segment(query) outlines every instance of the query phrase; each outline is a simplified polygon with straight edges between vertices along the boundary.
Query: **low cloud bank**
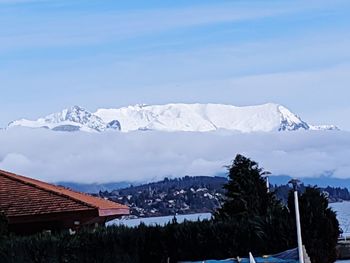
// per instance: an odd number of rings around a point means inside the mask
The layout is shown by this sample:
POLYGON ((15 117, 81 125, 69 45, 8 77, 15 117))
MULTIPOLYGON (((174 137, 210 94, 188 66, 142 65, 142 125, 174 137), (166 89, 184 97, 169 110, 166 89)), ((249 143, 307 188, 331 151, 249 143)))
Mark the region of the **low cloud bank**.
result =
POLYGON ((213 175, 225 171, 224 165, 228 165, 238 152, 259 162, 262 167, 276 175, 290 175, 296 177, 316 177, 327 174, 337 178, 350 178, 350 132, 318 132, 314 131, 302 132, 261 133, 244 134, 222 131, 206 133, 200 133, 178 132, 174 133, 160 132, 139 132, 125 133, 113 132, 91 134, 82 132, 70 133, 57 132, 41 129, 14 128, 14 129, 0 131, 0 169, 6 170, 51 182, 66 181, 84 183, 100 183, 124 181, 135 182, 151 181, 161 179, 166 176, 173 177, 188 175, 213 175))

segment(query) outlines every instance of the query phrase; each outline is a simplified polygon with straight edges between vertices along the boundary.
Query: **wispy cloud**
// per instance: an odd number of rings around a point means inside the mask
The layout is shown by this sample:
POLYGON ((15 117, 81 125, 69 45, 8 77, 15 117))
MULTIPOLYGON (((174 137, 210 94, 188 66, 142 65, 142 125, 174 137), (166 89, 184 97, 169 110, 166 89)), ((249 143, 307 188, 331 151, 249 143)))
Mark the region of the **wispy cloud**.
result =
POLYGON ((200 7, 175 10, 169 9, 142 11, 130 11, 126 14, 118 12, 108 12, 101 14, 88 13, 76 14, 74 16, 64 15, 64 19, 45 15, 38 17, 30 17, 28 23, 21 24, 20 26, 9 27, 7 34, 1 34, 0 51, 19 49, 66 46, 77 45, 88 45, 120 40, 140 36, 147 34, 153 34, 177 28, 204 25, 215 23, 219 23, 254 19, 276 15, 284 10, 255 10, 240 12, 243 10, 235 10, 224 8, 200 7))
POLYGON ((48 1, 46 0, 0 0, 0 4, 13 4, 28 3, 32 3, 39 2, 48 1))
POLYGON ((59 133, 45 130, 13 129, 0 132, 0 169, 4 169, 52 182, 58 181, 91 182, 142 181, 150 181, 160 179, 166 176, 203 175, 211 175, 225 171, 224 165, 228 165, 237 153, 242 153, 260 162, 261 166, 277 175, 283 174, 298 177, 317 177, 332 170, 334 177, 345 178, 350 178, 350 162, 348 158, 350 151, 350 132, 305 132, 244 134, 223 132, 209 133, 173 133, 151 132, 88 134, 84 133, 59 133))
MULTIPOLYGON (((149 34, 154 34, 181 28, 188 28, 215 24, 247 21, 292 14, 311 9, 321 9, 329 6, 325 0, 317 3, 310 2, 299 2, 299 5, 285 5, 271 4, 254 6, 250 5, 243 5, 225 4, 192 6, 171 8, 153 8, 141 10, 116 11, 116 7, 109 11, 98 12, 93 10, 70 12, 69 7, 61 8, 59 12, 38 13, 34 11, 28 13, 24 16, 3 18, 3 22, 8 27, 3 27, 0 42, 0 51, 35 48, 82 45, 88 45, 138 37, 149 34)), ((43 2, 39 0, 18 0, 12 1, 0 0, 0 3, 20 3, 43 2)))

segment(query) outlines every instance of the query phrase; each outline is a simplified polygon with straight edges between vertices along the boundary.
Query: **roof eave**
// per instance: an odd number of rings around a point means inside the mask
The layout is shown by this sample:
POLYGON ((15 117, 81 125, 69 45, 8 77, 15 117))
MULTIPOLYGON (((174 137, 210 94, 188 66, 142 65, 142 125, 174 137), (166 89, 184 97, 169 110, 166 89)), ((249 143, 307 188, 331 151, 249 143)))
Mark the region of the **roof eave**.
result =
POLYGON ((130 214, 130 211, 128 207, 124 207, 126 208, 116 208, 102 209, 98 209, 99 215, 101 217, 119 216, 128 215, 130 214))

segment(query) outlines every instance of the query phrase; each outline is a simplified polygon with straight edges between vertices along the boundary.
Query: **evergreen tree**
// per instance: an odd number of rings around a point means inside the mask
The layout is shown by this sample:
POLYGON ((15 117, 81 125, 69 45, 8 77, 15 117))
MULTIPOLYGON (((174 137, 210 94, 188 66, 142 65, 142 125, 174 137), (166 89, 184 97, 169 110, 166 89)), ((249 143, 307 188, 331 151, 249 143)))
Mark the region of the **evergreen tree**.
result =
POLYGON ((293 243, 290 237, 289 230, 290 222, 288 210, 276 198, 274 194, 268 191, 264 175, 269 174, 261 169, 257 163, 241 155, 237 155, 231 166, 227 166, 229 173, 229 182, 224 186, 226 190, 226 198, 225 202, 215 215, 215 220, 230 220, 237 226, 240 231, 235 238, 240 240, 240 253, 246 254, 250 251, 255 252, 258 254, 278 252, 289 248, 293 243))
POLYGON ((8 228, 8 224, 7 220, 5 216, 1 211, 0 214, 0 239, 5 235, 7 234, 8 228))
MULTIPOLYGON (((339 224, 334 211, 328 207, 328 200, 318 188, 312 187, 306 187, 305 191, 300 195, 299 200, 300 213, 303 242, 310 257, 312 262, 325 263, 333 263, 336 259, 336 247, 338 238, 340 233, 339 224)), ((293 191, 291 191, 288 200, 288 204, 293 220, 295 219, 294 200, 293 191)), ((295 227, 295 220, 291 226, 295 227)), ((296 232, 295 228, 292 233, 296 232)), ((296 239, 295 234, 293 239, 296 239)))
POLYGON ((237 155, 232 164, 233 165, 228 166, 228 172, 229 181, 224 187, 226 190, 226 200, 222 207, 218 211, 217 218, 233 218, 237 219, 243 217, 266 216, 273 206, 280 205, 273 193, 268 193, 265 179, 262 177, 269 172, 264 172, 262 168, 259 168, 258 163, 247 158, 241 155, 237 155))

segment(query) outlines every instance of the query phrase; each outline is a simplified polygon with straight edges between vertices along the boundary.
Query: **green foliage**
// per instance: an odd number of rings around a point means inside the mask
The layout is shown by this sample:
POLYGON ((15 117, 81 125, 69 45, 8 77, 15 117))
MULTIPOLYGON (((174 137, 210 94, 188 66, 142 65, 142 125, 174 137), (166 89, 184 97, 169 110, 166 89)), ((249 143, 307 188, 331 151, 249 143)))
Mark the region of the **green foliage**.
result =
POLYGON ((0 212, 0 239, 7 234, 8 228, 8 223, 6 218, 4 214, 0 212))
POLYGON ((229 179, 228 183, 223 187, 227 190, 225 202, 221 209, 218 210, 217 217, 222 218, 235 218, 235 219, 259 216, 266 216, 268 213, 270 208, 279 204, 272 193, 268 193, 265 179, 261 176, 268 173, 263 171, 258 165, 257 163, 241 155, 237 155, 232 164, 233 165, 227 167, 229 172, 228 174, 229 179))
MULTIPOLYGON (((303 242, 312 261, 312 262, 325 263, 330 263, 336 261, 336 247, 338 238, 340 233, 338 220, 334 211, 328 207, 328 199, 322 194, 318 188, 312 187, 306 187, 305 192, 299 196, 299 202, 303 242)), ((293 220, 295 219, 294 201, 294 197, 292 192, 290 192, 288 204, 293 220)), ((295 227, 295 220, 291 226, 295 227)), ((292 232, 293 233, 297 232, 294 228, 292 232)))
MULTIPOLYGON (((0 259, 4 257, 2 254, 1 248, 2 244, 6 238, 6 237, 8 233, 8 224, 7 220, 5 216, 1 211, 0 214, 0 259)), ((1 259, 0 261, 1 263, 1 259)))
POLYGON ((11 262, 46 262, 51 263, 68 262, 166 262, 169 257, 173 263, 183 260, 202 260, 210 258, 227 258, 239 255, 243 257, 247 255, 238 238, 244 238, 244 232, 238 230, 236 222, 226 221, 219 222, 211 221, 202 222, 187 222, 179 224, 169 224, 164 227, 140 225, 136 228, 127 228, 122 226, 101 228, 94 232, 84 231, 72 236, 66 233, 57 235, 46 235, 40 234, 28 237, 13 237, 5 241, 0 248, 0 262, 4 263, 11 262))
MULTIPOLYGON (((280 251, 297 246, 296 242, 295 215, 293 194, 290 190, 288 208, 277 201, 274 193, 268 193, 263 175, 266 174, 258 165, 257 163, 241 155, 237 155, 231 166, 228 167, 229 173, 229 182, 224 186, 227 190, 225 203, 215 216, 216 220, 225 220, 229 219, 233 220, 238 224, 238 228, 247 234, 240 241, 241 246, 252 251, 271 253, 280 250, 280 251)), ((335 212, 328 207, 328 200, 317 188, 303 187, 303 193, 300 197, 300 210, 301 220, 304 242, 313 262, 324 263, 334 262, 336 258, 336 247, 339 234, 339 224, 337 220, 335 212)))
POLYGON ((273 193, 269 193, 267 187, 265 179, 262 177, 269 172, 264 172, 257 163, 241 155, 237 155, 231 166, 228 166, 229 175, 229 182, 225 185, 226 193, 226 199, 221 209, 219 209, 215 216, 216 220, 225 220, 229 219, 236 222, 241 232, 240 243, 245 249, 246 254, 250 251, 258 253, 270 253, 284 250, 290 248, 294 243, 290 238, 289 230, 290 224, 290 219, 288 210, 278 201, 273 193))

